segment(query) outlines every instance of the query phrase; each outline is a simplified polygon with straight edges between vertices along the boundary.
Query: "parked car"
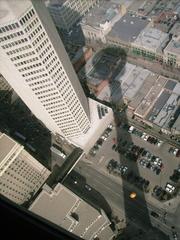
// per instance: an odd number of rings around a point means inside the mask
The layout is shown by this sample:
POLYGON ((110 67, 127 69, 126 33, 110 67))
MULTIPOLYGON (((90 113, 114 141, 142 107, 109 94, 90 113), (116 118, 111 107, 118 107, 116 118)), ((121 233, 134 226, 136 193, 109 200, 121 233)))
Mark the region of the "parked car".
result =
POLYGON ((129 133, 132 133, 135 128, 134 126, 130 126, 128 130, 129 133))
POLYGON ((159 218, 159 214, 153 211, 152 210, 150 214, 152 214, 150 215, 156 218, 159 218))
POLYGON ((85 188, 89 191, 93 190, 92 189, 89 185, 85 184, 85 188))
POLYGON ((173 184, 167 183, 165 187, 166 192, 170 193, 170 194, 174 193, 176 188, 174 187, 176 186, 171 185, 173 184))

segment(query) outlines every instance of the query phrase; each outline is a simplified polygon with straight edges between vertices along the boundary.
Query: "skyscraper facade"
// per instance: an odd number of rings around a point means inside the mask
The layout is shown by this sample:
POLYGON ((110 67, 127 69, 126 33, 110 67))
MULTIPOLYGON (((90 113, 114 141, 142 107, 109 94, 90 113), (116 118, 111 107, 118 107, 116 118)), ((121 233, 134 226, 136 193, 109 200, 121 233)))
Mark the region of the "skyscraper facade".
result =
POLYGON ((0 71, 8 82, 22 99, 36 117, 42 121, 53 133, 57 133, 66 138, 79 136, 85 134, 90 128, 90 118, 88 101, 68 57, 61 40, 42 0, 0 0, 0 71))
POLYGON ((23 146, 22 146, 6 135, 0 132, 0 194, 4 195, 9 199, 16 203, 21 204, 28 200, 29 198, 37 192, 44 183, 50 174, 50 171, 41 164, 26 151, 25 151, 23 146))

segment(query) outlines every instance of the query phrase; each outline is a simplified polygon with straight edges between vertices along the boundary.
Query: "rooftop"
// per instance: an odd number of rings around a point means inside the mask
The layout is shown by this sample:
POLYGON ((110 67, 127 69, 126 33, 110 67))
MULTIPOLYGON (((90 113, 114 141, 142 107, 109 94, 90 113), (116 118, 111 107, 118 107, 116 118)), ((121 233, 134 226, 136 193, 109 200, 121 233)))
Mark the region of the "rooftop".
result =
POLYGON ((137 45, 143 47, 151 51, 157 51, 162 49, 162 46, 168 38, 168 34, 163 32, 162 31, 155 28, 147 27, 139 34, 139 35, 136 39, 134 43, 132 44, 137 45))
POLYGON ((176 38, 172 39, 167 46, 164 51, 167 52, 165 51, 172 53, 176 55, 180 54, 180 36, 179 34, 179 39, 176 40, 176 38))
POLYGON ((150 110, 155 101, 158 99, 159 95, 162 91, 163 88, 167 81, 167 79, 163 77, 160 76, 158 79, 154 79, 153 85, 150 87, 148 93, 145 95, 140 104, 135 111, 135 114, 141 117, 145 117, 146 115, 150 110))
MULTIPOLYGON (((111 1, 102 1, 100 2, 98 7, 94 8, 91 9, 85 17, 83 17, 82 22, 83 25, 89 25, 93 27, 100 27, 101 24, 109 23, 114 17, 119 15, 120 17, 119 4, 117 3, 113 3, 113 0, 109 0, 111 1)), ((118 0, 120 1, 115 1, 120 3, 122 1, 118 0)))
POLYGON ((146 18, 137 16, 134 14, 127 13, 117 22, 115 24, 112 28, 112 30, 108 33, 107 37, 116 38, 117 38, 125 42, 133 42, 137 38, 139 34, 147 25, 149 23, 147 19, 146 18))
MULTIPOLYGON (((30 210, 35 213, 72 232, 84 238, 85 239, 89 239, 106 224, 109 223, 108 218, 96 209, 91 206, 72 192, 62 185, 58 183, 53 190, 47 185, 45 184, 42 191, 32 204, 29 209, 30 210)), ((111 230, 111 239, 114 233, 111 230)))
POLYGON ((10 22, 17 19, 18 18, 32 5, 30 1, 28 0, 19 1, 15 0, 1 0, 0 3, 0 26, 2 23, 2 25, 6 23, 10 22))
POLYGON ((15 141, 8 137, 7 135, 0 133, 0 164, 10 153, 11 155, 14 151, 14 150, 18 145, 15 141))

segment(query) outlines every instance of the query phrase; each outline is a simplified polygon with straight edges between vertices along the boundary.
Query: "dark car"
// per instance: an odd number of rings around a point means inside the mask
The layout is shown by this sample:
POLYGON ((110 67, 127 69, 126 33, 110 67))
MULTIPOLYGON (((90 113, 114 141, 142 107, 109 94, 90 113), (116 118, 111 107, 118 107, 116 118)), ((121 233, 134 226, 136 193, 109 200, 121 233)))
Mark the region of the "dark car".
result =
POLYGON ((150 214, 152 214, 150 215, 156 218, 160 217, 158 216, 160 215, 155 212, 153 211, 152 210, 150 214))
POLYGON ((161 171, 160 167, 159 169, 158 167, 156 170, 156 175, 159 175, 161 171))

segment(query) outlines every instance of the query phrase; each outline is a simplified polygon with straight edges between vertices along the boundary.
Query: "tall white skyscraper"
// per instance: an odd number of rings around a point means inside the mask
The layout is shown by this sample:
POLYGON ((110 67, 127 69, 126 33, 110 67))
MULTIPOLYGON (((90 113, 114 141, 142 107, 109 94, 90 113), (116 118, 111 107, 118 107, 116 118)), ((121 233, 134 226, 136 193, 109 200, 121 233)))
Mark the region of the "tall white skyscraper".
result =
POLYGON ((30 109, 53 133, 57 133, 67 138, 80 136, 86 133, 90 127, 90 117, 88 100, 85 95, 65 50, 61 40, 42 0, 0 0, 0 71, 9 83, 30 109))

